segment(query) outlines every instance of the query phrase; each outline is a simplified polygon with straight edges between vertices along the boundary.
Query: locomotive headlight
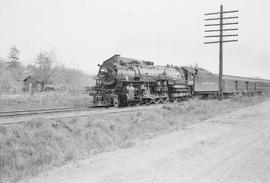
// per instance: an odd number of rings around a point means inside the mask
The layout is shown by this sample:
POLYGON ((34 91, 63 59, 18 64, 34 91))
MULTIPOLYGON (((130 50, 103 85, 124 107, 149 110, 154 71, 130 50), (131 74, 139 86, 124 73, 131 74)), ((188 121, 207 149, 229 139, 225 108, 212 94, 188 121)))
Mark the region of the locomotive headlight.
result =
POLYGON ((100 74, 103 75, 104 75, 108 74, 108 70, 105 68, 101 68, 100 70, 100 74))

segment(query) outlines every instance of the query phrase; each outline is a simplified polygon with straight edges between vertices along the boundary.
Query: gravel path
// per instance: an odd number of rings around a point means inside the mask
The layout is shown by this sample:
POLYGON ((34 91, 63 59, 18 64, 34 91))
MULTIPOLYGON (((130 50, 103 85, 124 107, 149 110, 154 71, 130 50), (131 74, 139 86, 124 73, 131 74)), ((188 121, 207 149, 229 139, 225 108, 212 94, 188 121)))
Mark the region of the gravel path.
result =
POLYGON ((54 169, 37 177, 31 179, 23 182, 32 183, 43 183, 47 182, 62 183, 148 183, 169 183, 202 182, 206 183, 219 182, 225 183, 270 182, 270 102, 268 101, 258 105, 239 110, 233 113, 211 119, 202 123, 190 126, 183 130, 160 136, 152 139, 139 142, 134 148, 116 150, 116 151, 99 154, 94 156, 90 159, 72 163, 63 167, 54 169))

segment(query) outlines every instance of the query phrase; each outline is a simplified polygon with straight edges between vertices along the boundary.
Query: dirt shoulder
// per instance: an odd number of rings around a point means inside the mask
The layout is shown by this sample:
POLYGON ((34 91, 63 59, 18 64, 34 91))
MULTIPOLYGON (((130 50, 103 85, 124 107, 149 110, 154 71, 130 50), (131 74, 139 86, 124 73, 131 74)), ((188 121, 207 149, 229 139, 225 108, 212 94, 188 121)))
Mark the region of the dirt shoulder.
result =
POLYGON ((270 102, 267 101, 255 106, 245 108, 235 112, 207 120, 201 123, 190 125, 179 131, 159 136, 152 139, 139 142, 135 147, 127 149, 121 149, 111 152, 103 153, 96 155, 89 159, 72 163, 60 168, 54 168, 49 172, 23 182, 32 183, 41 183, 50 182, 59 183, 78 182, 82 183, 97 182, 104 183, 108 182, 112 183, 131 182, 141 183, 152 182, 168 182, 172 183, 187 182, 270 182, 270 158, 269 154, 270 150, 270 102))

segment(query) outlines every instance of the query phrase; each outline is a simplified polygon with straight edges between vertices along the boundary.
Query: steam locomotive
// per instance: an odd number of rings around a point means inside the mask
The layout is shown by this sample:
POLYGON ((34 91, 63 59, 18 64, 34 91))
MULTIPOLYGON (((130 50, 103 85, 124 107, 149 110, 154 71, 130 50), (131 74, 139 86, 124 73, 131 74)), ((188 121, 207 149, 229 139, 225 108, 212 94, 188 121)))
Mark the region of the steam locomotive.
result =
MULTIPOLYGON (((100 65, 99 71, 96 77, 96 84, 92 89, 90 93, 93 97, 93 102, 95 106, 114 106, 134 104, 138 105, 139 104, 164 103, 177 101, 178 102, 189 97, 197 95, 204 96, 217 95, 218 89, 218 77, 207 70, 201 68, 181 67, 169 65, 165 66, 159 66, 150 61, 140 60, 122 57, 119 55, 114 55, 100 65)), ((225 95, 240 94, 250 94, 266 92, 270 92, 270 80, 257 79, 232 76, 225 76, 223 78, 223 90, 225 95)))

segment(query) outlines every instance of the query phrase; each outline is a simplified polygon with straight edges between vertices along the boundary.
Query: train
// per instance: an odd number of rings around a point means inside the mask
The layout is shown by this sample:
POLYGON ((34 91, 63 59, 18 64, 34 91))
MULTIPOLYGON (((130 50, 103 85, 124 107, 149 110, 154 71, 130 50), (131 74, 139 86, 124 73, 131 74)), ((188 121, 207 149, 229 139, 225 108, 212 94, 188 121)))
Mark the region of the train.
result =
MULTIPOLYGON (((168 64, 165 66, 154 65, 154 62, 150 61, 128 58, 119 55, 115 55, 104 61, 99 67, 99 71, 96 77, 96 84, 91 90, 90 95, 93 96, 93 104, 96 106, 115 106, 115 107, 128 105, 153 104, 172 102, 180 102, 185 99, 195 96, 206 97, 213 96, 217 96, 218 92, 218 76, 205 69, 197 67, 175 66, 168 64)), ((270 92, 270 80, 255 78, 239 77, 237 76, 223 75, 223 88, 224 96, 237 95, 253 95, 257 93, 265 93, 270 92)))

